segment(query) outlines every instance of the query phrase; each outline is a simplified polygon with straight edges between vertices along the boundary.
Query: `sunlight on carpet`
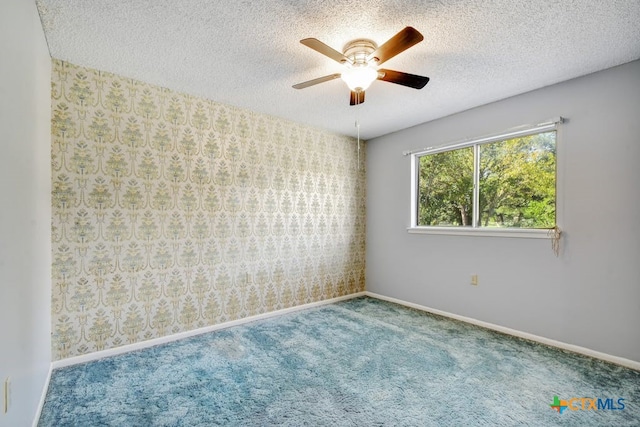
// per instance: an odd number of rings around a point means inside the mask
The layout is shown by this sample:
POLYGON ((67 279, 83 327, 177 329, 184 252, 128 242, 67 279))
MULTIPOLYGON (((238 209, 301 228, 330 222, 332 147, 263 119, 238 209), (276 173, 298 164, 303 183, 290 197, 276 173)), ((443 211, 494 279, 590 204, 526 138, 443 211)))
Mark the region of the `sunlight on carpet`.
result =
POLYGON ((316 426, 509 426, 520 425, 543 426, 640 426, 640 372, 422 312, 371 298, 363 297, 227 329, 139 351, 53 371, 39 426, 251 426, 255 425, 316 426), (590 400, 573 400, 568 409, 551 408, 555 397, 567 404, 571 398, 600 399, 601 409, 588 409, 590 400))

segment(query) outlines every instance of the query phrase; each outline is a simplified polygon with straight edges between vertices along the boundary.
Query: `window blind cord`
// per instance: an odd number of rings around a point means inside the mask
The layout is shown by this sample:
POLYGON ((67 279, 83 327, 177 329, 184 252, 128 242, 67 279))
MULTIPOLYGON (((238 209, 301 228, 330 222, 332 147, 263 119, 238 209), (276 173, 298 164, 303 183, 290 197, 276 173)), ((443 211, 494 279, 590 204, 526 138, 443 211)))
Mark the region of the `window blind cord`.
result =
POLYGON ((549 228, 548 234, 550 238, 551 236, 551 241, 552 249, 557 258, 558 256, 559 258, 560 246, 560 241, 562 233, 562 231, 557 225, 550 229, 549 228))

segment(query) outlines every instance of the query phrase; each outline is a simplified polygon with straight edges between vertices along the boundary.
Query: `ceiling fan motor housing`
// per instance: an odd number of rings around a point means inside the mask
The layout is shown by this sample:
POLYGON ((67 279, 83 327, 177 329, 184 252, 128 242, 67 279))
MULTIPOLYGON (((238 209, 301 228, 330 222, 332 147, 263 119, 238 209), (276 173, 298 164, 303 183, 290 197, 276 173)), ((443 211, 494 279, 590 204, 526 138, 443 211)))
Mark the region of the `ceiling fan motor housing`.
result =
POLYGON ((368 63, 367 59, 369 55, 375 51, 378 47, 376 43, 369 39, 357 39, 347 43, 344 47, 343 50, 344 55, 351 60, 353 65, 367 65, 368 63))

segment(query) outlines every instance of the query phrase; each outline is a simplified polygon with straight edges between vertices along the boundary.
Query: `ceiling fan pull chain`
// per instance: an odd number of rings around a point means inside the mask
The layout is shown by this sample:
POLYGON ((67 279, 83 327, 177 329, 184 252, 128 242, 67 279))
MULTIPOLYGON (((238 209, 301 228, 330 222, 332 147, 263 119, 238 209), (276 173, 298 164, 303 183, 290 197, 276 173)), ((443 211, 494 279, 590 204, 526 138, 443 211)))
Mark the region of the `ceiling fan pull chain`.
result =
POLYGON ((360 125, 358 120, 356 118, 355 125, 357 129, 357 139, 358 157, 358 170, 360 170, 360 125))

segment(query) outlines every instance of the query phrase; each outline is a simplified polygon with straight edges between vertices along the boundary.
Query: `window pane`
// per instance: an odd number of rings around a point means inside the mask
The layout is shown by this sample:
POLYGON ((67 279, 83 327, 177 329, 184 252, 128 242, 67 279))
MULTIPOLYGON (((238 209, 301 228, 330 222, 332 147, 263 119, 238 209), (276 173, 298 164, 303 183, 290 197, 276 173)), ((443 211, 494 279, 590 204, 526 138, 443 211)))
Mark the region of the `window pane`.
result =
POLYGON ((478 226, 487 227, 549 228, 555 227, 556 159, 555 147, 556 133, 554 131, 487 144, 480 146, 480 190, 478 226))
POLYGON ((420 156, 419 161, 418 196, 418 226, 472 226, 473 170, 473 147, 459 149, 435 154, 420 156))

